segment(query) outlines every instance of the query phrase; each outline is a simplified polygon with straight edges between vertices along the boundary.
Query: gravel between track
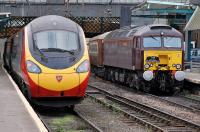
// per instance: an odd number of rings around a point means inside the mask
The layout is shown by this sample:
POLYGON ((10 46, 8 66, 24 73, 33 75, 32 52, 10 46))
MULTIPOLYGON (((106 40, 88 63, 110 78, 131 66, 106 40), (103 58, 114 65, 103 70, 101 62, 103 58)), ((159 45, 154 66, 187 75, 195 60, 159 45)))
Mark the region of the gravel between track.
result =
POLYGON ((87 98, 80 104, 76 105, 75 110, 82 114, 85 117, 96 125, 102 130, 105 132, 145 132, 150 131, 142 127, 130 120, 126 118, 122 115, 117 112, 114 112, 105 107, 100 104, 97 103, 87 98))
POLYGON ((163 102, 156 99, 153 99, 151 96, 143 94, 140 94, 128 91, 124 89, 120 88, 119 87, 109 83, 105 83, 105 82, 99 79, 94 78, 96 77, 91 77, 90 80, 90 84, 94 85, 107 90, 118 95, 123 96, 136 101, 151 106, 155 108, 157 108, 161 110, 182 118, 198 124, 200 124, 200 115, 198 114, 192 113, 189 111, 185 109, 179 107, 168 105, 170 104, 163 103, 163 102))

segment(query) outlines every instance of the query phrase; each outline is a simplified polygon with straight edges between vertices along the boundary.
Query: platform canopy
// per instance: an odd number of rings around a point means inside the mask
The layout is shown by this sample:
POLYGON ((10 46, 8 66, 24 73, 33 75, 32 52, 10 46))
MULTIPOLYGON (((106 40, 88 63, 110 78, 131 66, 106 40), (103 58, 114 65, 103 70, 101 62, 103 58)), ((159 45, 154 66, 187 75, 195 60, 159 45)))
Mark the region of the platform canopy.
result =
POLYGON ((165 1, 161 0, 145 0, 145 1, 137 6, 133 7, 132 9, 133 13, 135 11, 141 10, 146 11, 156 12, 159 13, 178 13, 182 14, 193 13, 193 11, 192 6, 188 0, 169 0, 165 1))
POLYGON ((186 32, 187 31, 197 30, 200 29, 200 7, 198 6, 190 19, 185 28, 186 32))
POLYGON ((140 3, 146 0, 0 0, 0 3, 27 3, 25 2, 32 3, 56 3, 60 4, 70 2, 68 3, 74 4, 72 3, 83 4, 133 4, 140 3))

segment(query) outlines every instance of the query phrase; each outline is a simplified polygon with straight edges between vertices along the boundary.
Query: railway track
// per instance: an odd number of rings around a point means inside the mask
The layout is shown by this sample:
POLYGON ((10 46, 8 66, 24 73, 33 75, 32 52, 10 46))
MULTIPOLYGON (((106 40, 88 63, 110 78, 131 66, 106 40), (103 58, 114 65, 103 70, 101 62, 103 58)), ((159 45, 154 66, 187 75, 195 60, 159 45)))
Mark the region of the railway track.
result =
POLYGON ((173 96, 167 97, 169 96, 164 96, 162 97, 150 94, 147 94, 150 96, 155 99, 170 105, 172 106, 179 107, 186 110, 190 111, 194 113, 200 114, 200 108, 197 106, 200 105, 200 102, 199 102, 192 100, 192 101, 188 99, 187 99, 183 96, 173 96))
MULTIPOLYGON (((84 131, 93 132, 104 132, 93 123, 86 118, 79 112, 75 110, 68 112, 70 111, 66 112, 68 111, 63 112, 65 111, 60 112, 58 109, 59 112, 57 113, 58 112, 54 112, 56 113, 55 115, 51 113, 55 113, 53 112, 45 111, 46 114, 44 115, 37 111, 37 114, 39 118, 40 118, 42 122, 45 126, 48 131, 49 132, 55 132, 60 131, 59 128, 55 130, 55 128, 53 130, 52 127, 55 127, 55 126, 50 123, 50 120, 54 120, 61 117, 67 113, 67 114, 75 116, 81 120, 85 122, 86 126, 85 128, 87 129, 84 131)), ((64 130, 62 131, 66 131, 68 130, 64 130)))
POLYGON ((200 105, 200 97, 198 97, 198 100, 197 97, 194 96, 194 95, 191 95, 191 96, 186 96, 186 95, 185 96, 181 96, 182 98, 185 98, 187 100, 191 102, 192 102, 197 104, 200 105), (194 97, 193 96, 194 96, 194 97))
POLYGON ((149 128, 150 128, 154 131, 199 131, 200 129, 200 125, 187 121, 181 118, 167 113, 159 110, 155 108, 142 104, 115 94, 113 94, 97 87, 89 85, 89 91, 87 92, 87 96, 95 100, 100 103, 101 103, 107 106, 112 109, 114 109, 122 113, 126 116, 149 128))
MULTIPOLYGON (((200 114, 200 100, 186 96, 178 95, 180 96, 157 96, 152 94, 140 92, 141 91, 137 91, 133 89, 131 89, 128 87, 118 84, 113 84, 116 85, 118 87, 119 87, 128 91, 130 91, 135 93, 140 94, 145 96, 146 95, 150 97, 155 99, 172 106, 179 107, 186 110, 190 111, 194 113, 200 114)), ((101 78, 97 78, 106 83, 112 84, 113 85, 111 82, 103 80, 101 78)))
POLYGON ((52 130, 46 121, 45 122, 46 118, 45 120, 44 117, 40 114, 37 112, 36 112, 38 116, 46 128, 48 132, 54 132, 52 130))

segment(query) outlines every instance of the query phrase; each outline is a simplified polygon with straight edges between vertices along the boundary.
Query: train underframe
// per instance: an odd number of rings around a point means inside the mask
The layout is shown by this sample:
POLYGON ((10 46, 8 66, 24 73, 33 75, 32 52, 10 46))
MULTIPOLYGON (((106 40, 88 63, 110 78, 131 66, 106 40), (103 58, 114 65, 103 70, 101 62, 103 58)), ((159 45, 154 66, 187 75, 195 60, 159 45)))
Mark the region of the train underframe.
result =
POLYGON ((150 81, 146 81, 143 79, 143 75, 144 71, 135 71, 124 69, 111 67, 105 66, 107 67, 102 67, 92 66, 92 71, 95 75, 100 77, 106 80, 111 81, 115 83, 119 83, 144 92, 156 92, 173 93, 177 93, 181 91, 183 86, 183 81, 177 81, 174 77, 170 71, 158 71, 154 72, 154 78, 150 81))

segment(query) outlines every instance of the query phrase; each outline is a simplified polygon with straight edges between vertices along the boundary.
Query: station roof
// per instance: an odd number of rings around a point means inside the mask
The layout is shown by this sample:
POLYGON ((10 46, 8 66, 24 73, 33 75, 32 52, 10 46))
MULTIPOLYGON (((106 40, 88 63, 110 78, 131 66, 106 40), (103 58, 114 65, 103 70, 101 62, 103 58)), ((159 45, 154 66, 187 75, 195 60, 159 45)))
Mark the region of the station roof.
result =
MULTIPOLYGON (((141 11, 148 11, 160 13, 178 13, 182 14, 193 13, 194 9, 193 11, 193 5, 187 0, 164 0, 166 1, 162 0, 146 0, 146 1, 137 6, 136 6, 132 8, 132 12, 140 10, 141 11)), ((134 14, 133 12, 132 14, 134 14)))
MULTIPOLYGON (((140 3, 144 1, 147 1, 145 0, 69 0, 69 3, 80 4, 84 4, 82 3, 89 4, 131 4, 140 3)), ((33 3, 59 3, 61 4, 65 2, 66 4, 68 0, 0 0, 0 3, 24 3, 28 2, 33 3)))
POLYGON ((198 6, 193 14, 191 18, 187 24, 185 28, 185 30, 189 31, 194 30, 200 29, 200 23, 199 25, 200 19, 200 7, 198 6))

